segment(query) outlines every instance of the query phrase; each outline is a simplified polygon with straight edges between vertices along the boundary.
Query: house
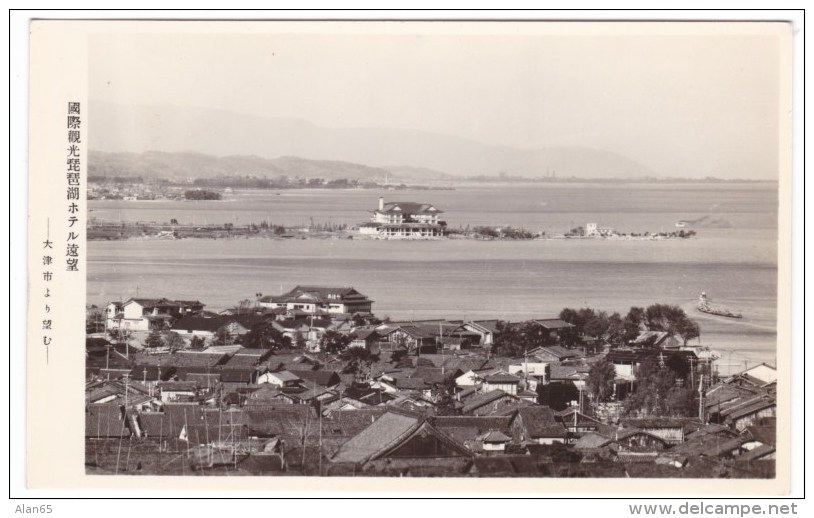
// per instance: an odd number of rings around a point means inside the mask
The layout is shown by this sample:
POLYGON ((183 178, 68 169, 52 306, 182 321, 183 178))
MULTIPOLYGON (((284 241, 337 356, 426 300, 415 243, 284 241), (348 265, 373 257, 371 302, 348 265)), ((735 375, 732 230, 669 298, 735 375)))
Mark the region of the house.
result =
POLYGON ((557 419, 561 422, 568 432, 569 437, 579 437, 586 434, 604 430, 608 427, 600 421, 584 414, 580 412, 574 407, 570 407, 557 413, 557 419))
POLYGON ((520 442, 540 444, 566 443, 567 432, 564 426, 556 418, 554 411, 550 407, 534 405, 519 409, 512 422, 511 429, 516 440, 520 442))
POLYGON ((537 361, 549 363, 557 363, 581 358, 584 354, 580 350, 569 349, 556 345, 550 346, 541 346, 528 351, 528 358, 535 358, 537 361))
POLYGON ((728 402, 711 411, 709 417, 712 422, 722 423, 740 432, 758 423, 763 419, 776 417, 776 411, 777 407, 775 398, 769 395, 760 394, 752 397, 742 398, 728 402))
POLYGON ((573 329, 575 326, 558 318, 549 318, 547 319, 534 319, 533 322, 538 325, 549 338, 559 340, 566 333, 573 329))
POLYGON ((221 382, 224 392, 230 392, 249 385, 255 384, 258 376, 257 370, 250 368, 225 368, 221 370, 221 382))
POLYGON ((85 413, 85 437, 89 439, 97 439, 126 438, 139 431, 138 424, 133 418, 133 414, 126 411, 124 407, 113 404, 91 404, 86 406, 85 413))
POLYGON ((754 366, 731 376, 734 378, 743 378, 752 382, 753 385, 758 386, 762 386, 773 383, 777 381, 777 373, 776 368, 765 363, 761 363, 761 364, 754 366))
POLYGON ((343 444, 331 459, 332 463, 351 463, 357 465, 363 465, 379 459, 399 460, 404 459, 429 459, 451 457, 471 458, 471 453, 463 446, 439 431, 427 421, 421 418, 401 412, 397 413, 391 411, 382 415, 359 433, 343 444))
POLYGON ((379 342, 381 339, 379 332, 374 329, 359 328, 354 330, 350 333, 351 341, 348 345, 348 347, 359 347, 364 348, 374 354, 378 354, 379 350, 379 342))
POLYGON ((473 415, 477 416, 498 415, 508 412, 521 406, 528 406, 530 404, 499 389, 471 396, 465 402, 461 412, 465 415, 473 415))
POLYGON ((260 408, 272 405, 288 405, 299 404, 299 400, 283 392, 281 388, 275 385, 269 384, 262 384, 260 387, 246 395, 242 403, 247 409, 260 408))
POLYGON ((643 454, 652 455, 654 459, 657 454, 669 448, 670 443, 660 437, 649 432, 633 428, 618 430, 614 436, 614 442, 619 445, 619 453, 636 454, 643 454))
POLYGON ((365 235, 371 235, 388 239, 422 239, 444 237, 446 224, 438 218, 442 212, 431 204, 411 202, 391 202, 385 203, 384 199, 380 197, 378 207, 373 213, 370 222, 359 225, 359 233, 365 235))
POLYGON ((378 331, 384 340, 389 344, 390 350, 394 350, 403 349, 409 351, 414 351, 420 348, 432 346, 436 346, 436 338, 432 334, 427 332, 419 327, 412 325, 402 325, 394 327, 384 327, 378 331))
POLYGON ((643 331, 633 340, 629 344, 633 348, 648 347, 663 349, 677 349, 683 346, 683 342, 668 332, 646 330, 648 331, 643 331))
POLYGON ((545 384, 549 383, 551 370, 549 363, 543 362, 531 362, 525 361, 523 362, 509 365, 508 368, 509 374, 520 376, 526 378, 533 378, 534 381, 540 383, 545 384))
POLYGON ((164 298, 153 299, 147 298, 132 298, 123 303, 113 302, 108 304, 106 308, 106 330, 119 329, 130 331, 142 331, 161 330, 169 328, 172 322, 185 316, 194 314, 203 310, 204 304, 198 301, 171 300, 164 298))
POLYGON ((483 382, 482 391, 485 392, 500 390, 508 394, 517 395, 518 391, 518 386, 522 379, 512 374, 496 373, 487 376, 483 378, 483 382))
POLYGON ((478 438, 482 444, 482 448, 485 453, 501 453, 505 452, 507 444, 511 441, 511 437, 510 437, 498 430, 492 430, 478 438))
POLYGON ((508 438, 504 444, 509 444, 511 437, 510 424, 513 416, 433 416, 428 418, 431 424, 448 437, 460 444, 464 445, 467 449, 476 454, 484 453, 485 449, 483 441, 484 436, 491 432, 499 432, 508 438))
POLYGON ((299 386, 302 380, 300 377, 287 370, 276 372, 266 372, 257 377, 257 384, 263 384, 267 383, 281 388, 294 387, 299 386))
POLYGON ((467 370, 454 379, 456 386, 461 388, 472 387, 481 383, 486 376, 501 372, 500 368, 492 367, 485 368, 472 368, 467 370))
POLYGON ((468 337, 474 335, 478 337, 477 341, 473 341, 473 343, 486 347, 492 346, 495 342, 496 337, 499 335, 498 320, 482 320, 478 321, 468 321, 463 323, 454 333, 459 334, 466 332, 468 337))
POLYGON ((140 364, 132 368, 129 373, 129 378, 133 380, 138 381, 148 386, 155 386, 162 381, 168 381, 175 377, 177 369, 171 366, 165 366, 163 369, 161 365, 152 365, 140 364))
POLYGON ((207 338, 215 338, 220 330, 233 337, 240 337, 248 333, 253 326, 264 321, 270 317, 251 314, 243 314, 241 315, 222 315, 210 317, 205 317, 193 315, 184 317, 172 324, 172 329, 183 337, 188 338, 196 337, 207 338))
POLYGON ((197 383, 188 381, 181 382, 173 381, 164 381, 158 383, 161 402, 190 401, 198 394, 198 388, 197 383))
POLYGON ((299 285, 287 293, 277 296, 265 296, 258 299, 258 305, 265 308, 274 309, 283 308, 291 311, 298 310, 310 315, 325 314, 370 314, 372 310, 372 300, 351 287, 340 287, 306 286, 299 285))
POLYGON ((289 373, 297 377, 301 380, 309 381, 320 387, 331 388, 339 384, 341 381, 339 374, 335 371, 319 370, 298 370, 290 369, 289 373))
POLYGON ((623 423, 626 427, 639 429, 659 437, 669 444, 673 445, 682 443, 685 439, 685 428, 689 425, 696 424, 700 426, 696 419, 665 417, 647 417, 645 418, 633 418, 624 420, 623 423))
POLYGON ((620 349, 612 349, 604 358, 614 364, 617 378, 627 381, 634 381, 637 369, 644 363, 649 361, 667 365, 680 376, 689 372, 690 366, 698 363, 698 358, 693 350, 667 350, 645 349, 620 349))

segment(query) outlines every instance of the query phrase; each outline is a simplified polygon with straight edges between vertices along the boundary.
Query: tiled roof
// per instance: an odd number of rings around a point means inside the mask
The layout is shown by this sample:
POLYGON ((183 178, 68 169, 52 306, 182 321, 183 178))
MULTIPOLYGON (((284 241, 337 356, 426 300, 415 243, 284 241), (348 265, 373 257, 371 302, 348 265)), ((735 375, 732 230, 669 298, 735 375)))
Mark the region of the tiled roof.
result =
POLYGON ((409 202, 389 202, 384 204, 383 208, 377 212, 386 214, 393 213, 397 213, 406 216, 418 214, 439 214, 443 212, 435 208, 433 205, 425 203, 409 202))
POLYGON ((682 454, 690 456, 701 456, 716 457, 722 455, 727 455, 734 450, 739 448, 743 444, 744 440, 742 437, 722 438, 716 435, 706 435, 691 438, 680 444, 673 447, 670 451, 674 454, 682 454))
POLYGON ((776 426, 751 426, 746 428, 746 433, 752 438, 764 444, 775 445, 776 443, 776 426))
POLYGON ((307 380, 311 381, 317 385, 324 387, 333 387, 341 381, 337 372, 324 370, 292 370, 288 371, 303 380, 307 380))
POLYGON ((189 351, 179 351, 173 354, 160 354, 156 355, 146 354, 138 354, 136 361, 137 366, 150 365, 161 366, 162 370, 166 367, 213 367, 226 360, 228 355, 221 353, 195 352, 189 351))
POLYGON ((602 447, 613 441, 611 439, 595 432, 588 432, 578 439, 574 444, 574 448, 578 450, 583 449, 593 449, 602 447))
POLYGON ((143 380, 150 381, 168 380, 175 375, 176 370, 173 366, 139 365, 130 370, 129 375, 131 379, 141 381, 143 380))
POLYGON ((293 302, 302 302, 309 301, 323 304, 333 302, 350 303, 373 302, 364 295, 360 293, 351 287, 341 287, 307 286, 299 285, 287 293, 279 296, 264 297, 261 301, 266 302, 284 303, 293 302))
POLYGON ((158 385, 162 391, 193 391, 197 390, 198 386, 197 382, 187 381, 163 381, 158 385))
POLYGON ((254 379, 256 371, 253 369, 239 368, 241 369, 233 368, 228 369, 223 369, 221 372, 221 381, 228 383, 251 383, 254 379))
POLYGON ((568 349, 557 345, 552 346, 545 346, 534 349, 528 352, 530 355, 541 354, 548 354, 563 359, 580 357, 584 354, 581 351, 568 349))
POLYGON ((502 390, 498 389, 480 394, 479 395, 470 397, 462 409, 463 413, 468 413, 481 407, 504 397, 513 397, 502 390))
POLYGON ((511 384, 518 383, 522 380, 518 377, 510 374, 497 373, 485 377, 484 380, 486 383, 493 384, 511 384))
POLYGON ((776 406, 776 400, 768 398, 761 398, 756 400, 752 401, 747 404, 739 405, 735 408, 728 409, 720 414, 732 420, 740 419, 739 418, 753 414, 761 410, 775 406, 776 406))
POLYGON ((546 406, 533 405, 518 409, 518 418, 522 418, 522 423, 530 438, 565 437, 567 431, 562 424, 558 422, 552 409, 546 406))
POLYGON ((221 316, 208 318, 195 316, 185 316, 173 324, 172 328, 179 331, 187 332, 198 331, 211 332, 213 333, 233 320, 233 316, 221 316))
POLYGON ((574 328, 574 326, 560 319, 535 319, 534 322, 549 330, 574 328))
POLYGON ((341 462, 362 463, 385 451, 397 443, 420 425, 419 419, 395 413, 387 412, 358 434, 346 442, 333 457, 333 462, 341 462))
POLYGON ((318 418, 311 405, 298 405, 271 405, 263 407, 259 406, 250 408, 247 411, 249 430, 251 434, 265 437, 278 436, 294 440, 296 444, 301 444, 302 439, 318 435, 317 425, 318 418))
POLYGON ((270 373, 270 375, 279 380, 284 382, 293 381, 300 381, 301 379, 300 377, 288 370, 270 373))
POLYGON ((486 433, 481 439, 485 443, 504 443, 510 441, 512 438, 501 432, 496 430, 493 430, 486 433))
POLYGON ((439 429, 473 427, 480 433, 492 430, 499 430, 508 433, 512 418, 511 416, 434 416, 429 419, 432 424, 439 429))
POLYGON ((424 340, 433 338, 433 335, 416 326, 412 325, 402 325, 392 329, 382 332, 383 336, 391 335, 393 332, 400 331, 414 338, 424 340))
POLYGON ((474 324, 479 327, 483 328, 485 330, 494 334, 499 332, 498 328, 498 324, 499 320, 480 320, 476 321, 470 321, 465 323, 474 324))
POLYGON ((338 410, 331 412, 329 417, 323 421, 323 427, 340 430, 342 435, 349 437, 355 436, 374 422, 389 410, 385 407, 369 407, 365 408, 352 410, 338 410))
POLYGON ((395 379, 394 385, 399 389, 408 390, 424 390, 430 388, 430 385, 421 378, 400 377, 395 379))
POLYGON ((86 406, 85 417, 85 437, 92 437, 106 438, 113 437, 126 437, 130 436, 131 432, 129 423, 122 408, 118 405, 108 404, 91 404, 86 406))
POLYGON ((184 379, 186 381, 194 382, 196 384, 200 387, 214 386, 216 384, 220 381, 220 373, 194 373, 190 372, 185 374, 184 379))
POLYGON ((736 461, 748 461, 757 460, 769 455, 775 453, 775 445, 765 444, 763 445, 741 454, 736 457, 736 461))
POLYGON ((697 419, 693 418, 669 417, 648 417, 644 418, 629 418, 624 420, 623 423, 626 426, 642 429, 667 428, 679 428, 683 429, 689 422, 697 422, 697 419))

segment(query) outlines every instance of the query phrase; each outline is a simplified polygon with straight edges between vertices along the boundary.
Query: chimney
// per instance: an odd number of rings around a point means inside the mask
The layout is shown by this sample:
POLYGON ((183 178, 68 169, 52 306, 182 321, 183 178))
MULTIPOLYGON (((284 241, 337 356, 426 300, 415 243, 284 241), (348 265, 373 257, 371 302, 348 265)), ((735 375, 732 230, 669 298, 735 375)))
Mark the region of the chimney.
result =
POLYGON ((379 210, 382 211, 384 207, 384 202, 383 197, 379 197, 379 210))

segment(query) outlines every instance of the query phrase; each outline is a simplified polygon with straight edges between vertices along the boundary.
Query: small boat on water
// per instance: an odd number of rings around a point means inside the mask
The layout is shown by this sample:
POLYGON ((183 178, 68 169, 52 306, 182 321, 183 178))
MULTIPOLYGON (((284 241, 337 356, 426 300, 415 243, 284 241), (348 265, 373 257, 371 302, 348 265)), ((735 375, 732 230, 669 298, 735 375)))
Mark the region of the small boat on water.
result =
POLYGON ((675 223, 675 227, 678 228, 685 228, 686 226, 686 222, 682 220, 680 220, 675 223))
POLYGON ((698 300, 697 309, 704 313, 732 318, 743 318, 742 314, 725 307, 711 304, 704 291, 702 292, 698 300))

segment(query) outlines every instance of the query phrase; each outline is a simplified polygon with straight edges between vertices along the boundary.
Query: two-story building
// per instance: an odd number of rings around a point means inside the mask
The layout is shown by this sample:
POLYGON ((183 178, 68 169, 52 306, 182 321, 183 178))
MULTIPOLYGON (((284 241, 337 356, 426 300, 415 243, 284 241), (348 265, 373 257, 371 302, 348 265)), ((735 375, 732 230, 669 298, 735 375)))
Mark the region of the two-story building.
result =
POLYGON ((378 208, 374 210, 370 222, 359 226, 360 234, 374 235, 390 239, 402 239, 417 238, 422 239, 444 236, 445 222, 440 220, 440 214, 444 212, 438 209, 431 204, 412 202, 391 202, 385 203, 383 198, 379 198, 378 208))
POLYGON ((353 288, 349 287, 298 286, 286 293, 278 296, 265 296, 258 299, 258 305, 263 308, 276 309, 285 309, 291 311, 298 310, 310 315, 323 314, 371 314, 373 301, 353 288))
POLYGON ((146 331, 166 329, 176 320, 195 314, 203 310, 204 304, 198 301, 171 300, 164 298, 132 298, 125 302, 110 302, 106 308, 106 330, 121 329, 132 331, 146 331))

